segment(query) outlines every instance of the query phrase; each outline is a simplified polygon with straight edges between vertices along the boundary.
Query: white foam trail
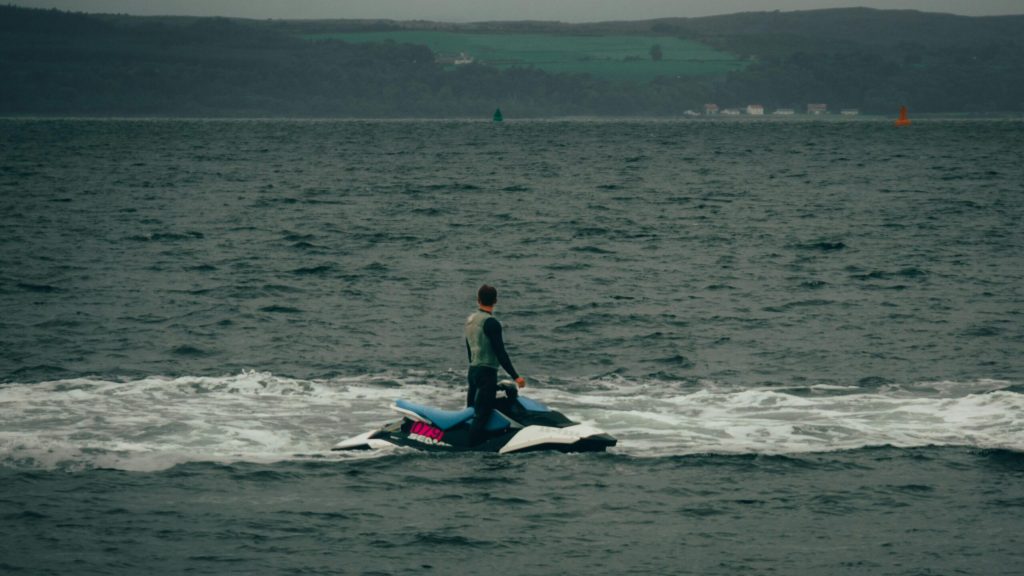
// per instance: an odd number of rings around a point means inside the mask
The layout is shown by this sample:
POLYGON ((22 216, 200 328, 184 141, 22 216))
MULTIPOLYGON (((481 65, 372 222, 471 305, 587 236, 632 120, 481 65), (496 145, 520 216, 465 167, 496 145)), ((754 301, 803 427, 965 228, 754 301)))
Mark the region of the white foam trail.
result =
POLYGON ((683 393, 638 391, 635 386, 624 387, 625 395, 616 393, 579 397, 553 391, 538 392, 538 398, 562 409, 571 417, 595 422, 620 439, 621 450, 638 455, 652 456, 703 453, 738 453, 787 454, 844 450, 887 445, 899 447, 942 446, 964 446, 1024 451, 1024 395, 1006 390, 1008 382, 984 380, 967 383, 927 383, 905 387, 891 386, 879 392, 835 394, 837 387, 802 387, 810 395, 798 395, 779 389, 720 390, 704 389, 683 393))
MULTIPOLYGON (((314 458, 339 458, 328 449, 340 439, 357 434, 396 417, 388 408, 392 399, 401 397, 452 409, 461 407, 464 392, 458 379, 436 379, 424 374, 370 376, 300 381, 257 371, 222 377, 153 377, 130 381, 79 379, 0 386, 0 463, 38 467, 106 467, 133 470, 159 470, 190 461, 261 462, 314 458)), ((951 445, 1024 451, 1024 395, 1006 389, 1010 383, 990 380, 894 385, 862 394, 856 387, 818 386, 784 389, 732 389, 713 382, 682 390, 670 383, 612 380, 571 382, 572 393, 537 381, 524 392, 579 421, 605 429, 620 439, 616 451, 641 457, 701 453, 750 453, 783 454, 842 450, 881 445, 904 447, 951 445)))
POLYGON ((8 384, 0 389, 0 460, 48 468, 79 465, 134 470, 159 470, 189 461, 247 462, 271 462, 290 459, 322 457, 346 433, 392 418, 387 407, 402 387, 418 390, 428 402, 452 393, 439 385, 408 377, 404 382, 387 377, 342 378, 322 381, 281 378, 268 373, 249 372, 225 377, 152 377, 134 381, 116 382, 83 378, 33 384, 8 384))

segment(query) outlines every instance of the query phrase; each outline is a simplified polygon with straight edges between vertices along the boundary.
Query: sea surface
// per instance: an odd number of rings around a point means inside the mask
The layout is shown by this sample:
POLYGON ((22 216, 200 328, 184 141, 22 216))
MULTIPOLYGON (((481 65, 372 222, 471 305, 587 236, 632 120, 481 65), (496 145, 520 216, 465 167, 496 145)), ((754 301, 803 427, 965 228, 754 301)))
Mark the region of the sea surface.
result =
POLYGON ((0 574, 53 574, 625 574, 1024 575, 1024 120, 920 120, 902 130, 882 119, 767 119, 483 121, 181 120, 0 119, 0 574), (512 361, 529 382, 524 393, 620 439, 606 454, 434 454, 404 449, 354 455, 330 452, 332 444, 396 418, 388 406, 395 397, 457 409, 464 397, 465 353, 461 327, 481 283, 493 283, 512 361))

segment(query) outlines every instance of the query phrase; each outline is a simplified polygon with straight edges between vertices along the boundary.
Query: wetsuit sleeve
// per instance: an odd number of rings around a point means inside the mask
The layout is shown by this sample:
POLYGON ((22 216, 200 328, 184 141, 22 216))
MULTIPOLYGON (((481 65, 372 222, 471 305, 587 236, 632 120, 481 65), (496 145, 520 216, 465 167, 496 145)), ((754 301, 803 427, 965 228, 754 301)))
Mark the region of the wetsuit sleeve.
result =
POLYGON ((483 325, 483 331, 490 341, 493 349, 502 368, 514 379, 519 377, 513 366, 505 349, 503 340, 501 324, 495 318, 488 318, 483 325))

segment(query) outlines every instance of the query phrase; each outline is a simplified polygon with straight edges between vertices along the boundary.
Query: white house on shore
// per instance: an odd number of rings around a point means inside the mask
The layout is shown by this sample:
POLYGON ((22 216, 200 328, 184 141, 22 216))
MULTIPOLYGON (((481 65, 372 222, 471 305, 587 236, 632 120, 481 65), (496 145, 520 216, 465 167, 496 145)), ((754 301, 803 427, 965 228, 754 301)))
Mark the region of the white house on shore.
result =
POLYGON ((455 65, 456 66, 471 64, 475 61, 473 57, 465 52, 461 52, 457 54, 458 55, 449 53, 446 54, 440 53, 435 54, 435 63, 442 65, 449 66, 455 65))
POLYGON ((759 104, 751 104, 746 107, 746 111, 747 115, 760 116, 764 115, 765 111, 763 106, 759 104))

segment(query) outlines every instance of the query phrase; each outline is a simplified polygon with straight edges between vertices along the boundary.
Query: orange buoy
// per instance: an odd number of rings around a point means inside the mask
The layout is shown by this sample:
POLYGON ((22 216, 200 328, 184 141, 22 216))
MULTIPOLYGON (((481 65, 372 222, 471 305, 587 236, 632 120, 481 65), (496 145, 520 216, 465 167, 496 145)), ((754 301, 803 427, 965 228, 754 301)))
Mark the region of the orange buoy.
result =
POLYGON ((905 126, 909 126, 911 123, 907 116, 907 107, 902 105, 900 109, 899 118, 895 122, 895 126, 900 127, 905 126))

